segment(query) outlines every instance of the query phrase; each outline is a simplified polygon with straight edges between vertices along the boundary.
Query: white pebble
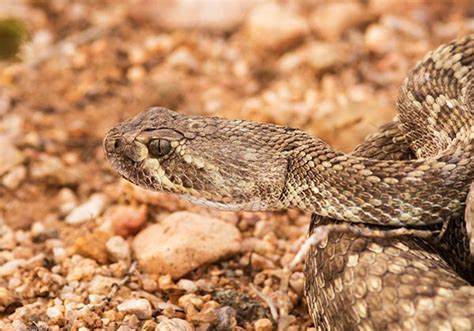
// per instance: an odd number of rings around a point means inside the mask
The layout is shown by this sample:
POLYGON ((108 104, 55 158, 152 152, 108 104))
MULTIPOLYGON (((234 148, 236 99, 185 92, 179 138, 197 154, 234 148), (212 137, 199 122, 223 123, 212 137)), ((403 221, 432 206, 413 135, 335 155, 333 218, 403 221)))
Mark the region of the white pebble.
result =
POLYGON ((55 261, 58 262, 58 263, 63 261, 66 257, 66 250, 62 247, 54 247, 52 250, 55 261))
POLYGON ((389 28, 379 24, 371 24, 367 29, 364 38, 364 42, 367 49, 373 52, 381 54, 386 53, 391 51, 397 47, 397 40, 392 30, 389 28))
POLYGON ((65 220, 67 224, 79 224, 94 219, 102 213, 106 206, 108 199, 106 195, 101 193, 97 193, 90 196, 89 200, 75 208, 68 214, 65 220))
POLYGON ((104 295, 91 294, 88 296, 90 304, 101 304, 105 297, 104 295))
POLYGON ((123 311, 123 312, 135 314, 138 318, 142 319, 146 319, 151 317, 152 315, 152 309, 151 305, 149 301, 145 299, 130 299, 123 302, 117 306, 118 311, 123 311))
POLYGON ((27 171, 25 166, 21 165, 18 166, 13 168, 4 176, 2 180, 2 184, 6 187, 10 189, 15 189, 25 180, 27 171))
POLYGON ((39 222, 34 222, 31 228, 31 235, 35 237, 45 233, 46 231, 46 229, 43 223, 39 222))
POLYGON ((59 191, 58 196, 59 204, 60 204, 59 208, 61 215, 66 215, 77 206, 78 202, 77 203, 77 198, 75 194, 71 189, 67 188, 64 188, 59 191))
POLYGON ((22 266, 26 263, 26 260, 22 259, 16 259, 7 262, 0 266, 0 277, 10 276, 22 266))
POLYGON ((56 307, 49 307, 46 312, 47 316, 51 319, 61 318, 60 317, 62 316, 62 312, 56 307))
POLYGON ((177 284, 178 288, 185 290, 188 293, 193 293, 197 291, 198 289, 197 285, 192 281, 187 279, 180 279, 177 284))
POLYGON ((14 330, 18 330, 20 331, 27 330, 27 326, 20 320, 16 320, 12 322, 12 326, 14 330))
POLYGON ((91 294, 103 295, 107 295, 114 284, 118 284, 120 281, 118 278, 102 276, 103 275, 96 275, 89 283, 88 288, 88 292, 91 294))
POLYGON ((130 258, 130 248, 128 243, 123 237, 119 236, 115 236, 111 238, 106 242, 106 248, 107 250, 110 254, 112 258, 116 261, 126 260, 127 262, 130 258))

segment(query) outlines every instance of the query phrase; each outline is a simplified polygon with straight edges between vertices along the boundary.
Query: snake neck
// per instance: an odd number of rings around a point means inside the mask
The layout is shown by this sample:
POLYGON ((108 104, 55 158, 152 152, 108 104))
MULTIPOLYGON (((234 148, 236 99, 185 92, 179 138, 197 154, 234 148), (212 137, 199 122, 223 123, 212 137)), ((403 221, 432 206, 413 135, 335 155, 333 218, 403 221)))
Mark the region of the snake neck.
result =
POLYGON ((417 226, 439 223, 461 215, 469 187, 468 183, 474 180, 473 164, 474 160, 470 150, 457 149, 454 155, 446 155, 431 159, 403 161, 388 161, 363 158, 336 151, 319 139, 305 135, 304 144, 297 138, 296 148, 290 152, 288 159, 288 170, 285 187, 279 201, 286 207, 299 209, 345 221, 396 226, 417 226))

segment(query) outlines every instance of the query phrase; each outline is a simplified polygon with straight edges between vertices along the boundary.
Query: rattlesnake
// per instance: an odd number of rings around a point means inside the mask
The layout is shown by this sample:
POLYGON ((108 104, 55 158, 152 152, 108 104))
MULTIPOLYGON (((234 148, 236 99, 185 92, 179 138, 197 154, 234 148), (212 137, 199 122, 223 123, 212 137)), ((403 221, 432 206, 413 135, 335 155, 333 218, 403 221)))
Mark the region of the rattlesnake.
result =
MULTIPOLYGON (((104 141, 106 154, 112 165, 122 176, 141 187, 178 194, 190 201, 212 207, 230 210, 273 210, 294 207, 343 221, 390 226, 423 226, 458 220, 462 215, 469 186, 474 179, 474 87, 473 82, 474 34, 441 46, 426 55, 408 75, 401 87, 397 105, 399 113, 394 122, 372 137, 352 154, 339 153, 322 141, 300 130, 275 125, 211 117, 185 116, 164 108, 152 108, 110 129, 104 141), (398 147, 401 154, 412 153, 412 159, 395 154, 398 147), (380 135, 392 140, 379 140, 380 135)), ((332 296, 342 306, 355 307, 357 297, 362 308, 370 306, 363 295, 359 298, 346 287, 333 285, 332 296), (342 303, 344 295, 353 299, 342 303)), ((320 323, 331 314, 322 314, 324 310, 313 284, 307 281, 310 307, 313 318, 320 323)), ((419 266, 420 255, 411 252, 419 249, 412 239, 408 239, 407 262, 419 266)), ((467 308, 461 320, 474 326, 474 313, 467 308)), ((472 288, 467 289, 460 302, 472 306, 472 288)), ((419 270, 404 270, 407 276, 426 279, 419 270)), ((317 279, 317 271, 310 268, 306 271, 307 280, 317 279)), ((441 260, 433 265, 434 270, 447 270, 448 266, 441 260)), ((363 283, 368 279, 358 279, 358 275, 352 275, 352 279, 363 283)), ((455 274, 443 274, 448 279, 456 279, 455 274)), ((315 266, 318 261, 310 258, 308 264, 315 266)), ((342 263, 338 273, 347 274, 342 263)), ((466 283, 455 280, 456 288, 466 283)), ((336 257, 335 252, 330 252, 326 258, 336 257)), ((380 298, 398 297, 392 293, 380 298)), ((420 293, 411 291, 411 299, 420 293)), ((435 254, 426 246, 427 254, 435 254)), ((386 280, 378 274, 378 278, 382 283, 386 280)), ((387 256, 379 248, 380 256, 387 256)), ((373 290, 384 290, 383 285, 373 290)), ((337 307, 326 302, 333 309, 337 307)))

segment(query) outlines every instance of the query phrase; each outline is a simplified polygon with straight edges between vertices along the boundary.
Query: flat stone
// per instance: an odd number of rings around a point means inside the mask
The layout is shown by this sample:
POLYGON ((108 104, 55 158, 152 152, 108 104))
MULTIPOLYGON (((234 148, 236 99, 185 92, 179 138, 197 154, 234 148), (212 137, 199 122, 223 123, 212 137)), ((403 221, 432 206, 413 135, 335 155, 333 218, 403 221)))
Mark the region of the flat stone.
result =
POLYGON ((176 212, 165 218, 161 223, 152 225, 140 232, 133 240, 132 248, 143 271, 156 274, 168 274, 175 278, 179 278, 194 269, 204 264, 215 261, 222 257, 237 253, 240 249, 241 234, 235 226, 215 218, 206 217, 190 212, 176 212))

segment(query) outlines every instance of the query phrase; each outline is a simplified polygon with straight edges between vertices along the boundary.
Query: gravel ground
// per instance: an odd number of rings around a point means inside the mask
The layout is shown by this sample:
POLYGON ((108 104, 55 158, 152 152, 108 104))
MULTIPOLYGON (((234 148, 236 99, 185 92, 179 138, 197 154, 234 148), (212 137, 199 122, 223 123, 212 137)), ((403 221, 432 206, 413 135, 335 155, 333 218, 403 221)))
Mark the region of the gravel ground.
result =
MULTIPOLYGON (((168 195, 143 191, 120 179, 105 161, 101 141, 108 128, 150 106, 160 105, 186 113, 256 120, 304 128, 341 150, 349 151, 368 134, 393 117, 398 86, 413 63, 436 45, 474 31, 474 10, 470 1, 309 1, 214 1, 80 0, 22 1, 8 0, 0 3, 0 18, 17 18, 23 21, 30 33, 18 59, 0 63, 0 330, 210 330, 272 330, 276 325, 269 307, 280 300, 278 271, 292 259, 306 235, 309 217, 296 211, 275 213, 215 212, 188 204, 168 195)), ((285 295, 289 309, 290 330, 313 330, 303 295, 303 277, 301 265, 292 272, 289 291, 285 295)))

